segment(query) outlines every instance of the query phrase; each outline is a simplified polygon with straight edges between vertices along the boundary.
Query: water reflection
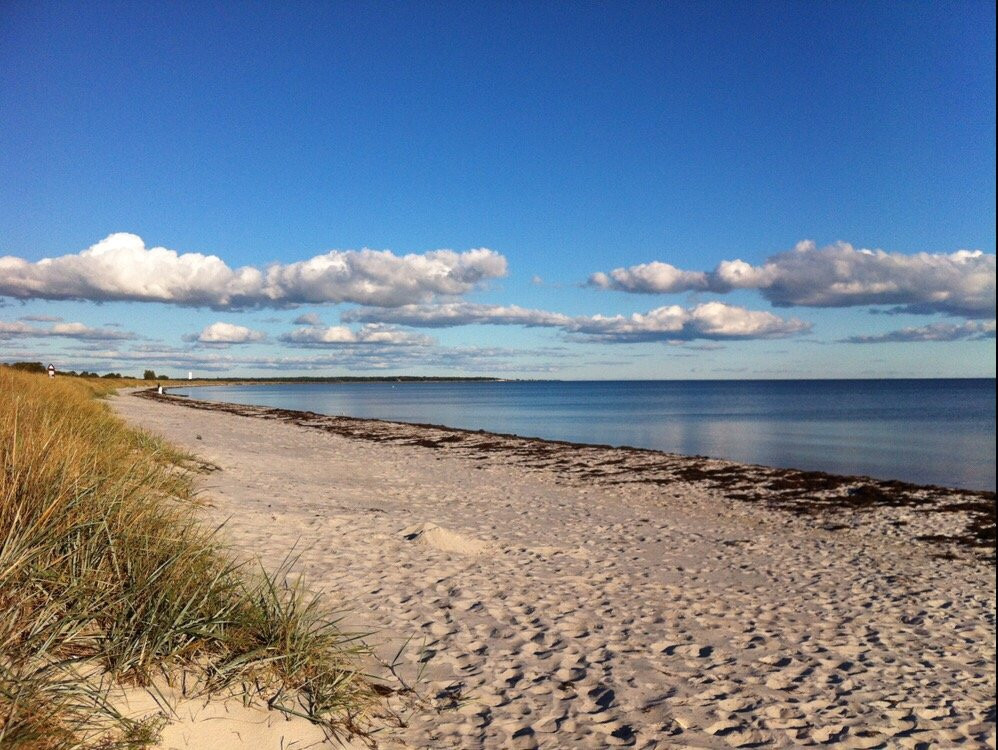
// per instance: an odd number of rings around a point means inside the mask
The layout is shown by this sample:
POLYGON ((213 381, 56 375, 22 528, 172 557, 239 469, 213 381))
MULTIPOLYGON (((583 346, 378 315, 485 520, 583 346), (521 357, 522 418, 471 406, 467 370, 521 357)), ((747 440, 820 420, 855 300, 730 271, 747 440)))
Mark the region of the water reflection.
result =
POLYGON ((445 425, 579 442, 637 446, 690 455, 706 455, 753 463, 993 490, 995 486, 995 380, 893 381, 606 382, 301 384, 199 388, 188 391, 193 397, 360 417, 445 425))

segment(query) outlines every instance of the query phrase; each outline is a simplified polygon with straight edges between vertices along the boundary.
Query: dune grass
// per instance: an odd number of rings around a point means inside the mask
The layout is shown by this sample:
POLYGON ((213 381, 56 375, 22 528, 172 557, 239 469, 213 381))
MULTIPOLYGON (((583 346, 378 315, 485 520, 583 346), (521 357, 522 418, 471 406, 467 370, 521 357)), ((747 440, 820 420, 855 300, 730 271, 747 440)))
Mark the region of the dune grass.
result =
POLYGON ((206 693, 236 690, 275 709, 306 717, 333 733, 354 731, 374 703, 374 692, 356 664, 365 647, 361 641, 340 631, 322 602, 309 595, 301 583, 287 584, 288 567, 268 574, 249 571, 232 559, 212 532, 198 523, 191 479, 195 460, 148 434, 127 427, 97 398, 125 384, 65 377, 49 378, 0 367, 0 748, 138 748, 154 740, 156 727, 121 716, 107 698, 112 687, 183 683, 186 690, 206 693))

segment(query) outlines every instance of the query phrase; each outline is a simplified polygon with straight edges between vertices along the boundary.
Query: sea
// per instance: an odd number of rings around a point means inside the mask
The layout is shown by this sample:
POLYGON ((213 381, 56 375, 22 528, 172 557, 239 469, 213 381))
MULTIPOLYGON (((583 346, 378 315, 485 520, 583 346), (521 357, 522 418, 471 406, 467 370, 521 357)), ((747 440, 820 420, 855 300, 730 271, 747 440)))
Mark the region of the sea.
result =
POLYGON ((996 400, 994 379, 893 379, 889 380, 616 381, 387 382, 253 384, 170 389, 171 393, 207 400, 267 406, 345 416, 437 425, 583 443, 649 448, 679 454, 708 456, 755 464, 899 480, 921 484, 994 491, 996 483, 996 400))

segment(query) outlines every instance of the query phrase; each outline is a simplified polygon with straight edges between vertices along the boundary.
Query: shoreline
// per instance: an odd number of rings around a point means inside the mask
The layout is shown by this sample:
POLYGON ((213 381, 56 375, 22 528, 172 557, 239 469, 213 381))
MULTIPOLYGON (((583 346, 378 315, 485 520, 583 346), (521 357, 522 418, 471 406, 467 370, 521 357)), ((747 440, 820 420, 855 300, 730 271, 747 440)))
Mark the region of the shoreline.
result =
POLYGON ((640 381, 621 381, 621 391, 599 383, 496 383, 447 387, 443 384, 397 384, 369 384, 378 392, 353 391, 350 384, 304 384, 296 386, 235 384, 202 390, 171 388, 168 393, 198 399, 312 411, 332 415, 525 436, 544 440, 648 449, 673 454, 700 455, 736 463, 975 492, 994 492, 994 381, 978 379, 933 379, 923 386, 918 380, 826 381, 793 381, 789 387, 777 381, 739 381, 734 386, 717 381, 686 386, 672 381, 652 382, 645 391, 640 381), (952 401, 965 391, 975 408, 960 408, 952 401), (924 410, 913 406, 928 397, 934 405, 924 410), (538 418, 538 406, 550 418, 538 418), (586 408, 584 399, 595 400, 586 408))
POLYGON ((994 745, 994 569, 974 548, 915 537, 964 534, 971 511, 924 512, 925 505, 958 505, 956 498, 880 506, 856 483, 820 490, 846 504, 784 499, 802 512, 774 511, 770 503, 734 498, 737 485, 763 486, 744 472, 761 471, 770 495, 805 492, 788 477, 723 462, 428 428, 247 407, 120 395, 110 403, 122 417, 197 455, 211 471, 200 476, 204 515, 238 557, 275 569, 293 550, 298 572, 346 614, 350 630, 372 633, 373 646, 389 661, 401 650, 396 668, 422 697, 396 728, 375 736, 380 749, 458 747, 463 749, 756 747, 994 745))
POLYGON ((355 439, 413 445, 435 449, 465 450, 474 453, 504 453, 506 457, 526 466, 547 467, 547 462, 563 460, 573 451, 610 453, 612 458, 584 468, 588 480, 624 481, 619 475, 629 473, 639 474, 628 482, 662 485, 675 481, 701 483, 731 499, 753 503, 761 502, 777 510, 819 517, 841 510, 858 511, 891 508, 906 508, 961 517, 962 529, 946 523, 949 533, 912 534, 913 541, 938 545, 940 555, 954 555, 956 550, 975 552, 980 558, 995 564, 996 493, 988 491, 916 484, 902 481, 751 464, 697 455, 676 454, 648 448, 556 440, 434 424, 329 415, 307 411, 202 400, 150 389, 133 392, 136 397, 167 401, 191 408, 283 421, 355 439))

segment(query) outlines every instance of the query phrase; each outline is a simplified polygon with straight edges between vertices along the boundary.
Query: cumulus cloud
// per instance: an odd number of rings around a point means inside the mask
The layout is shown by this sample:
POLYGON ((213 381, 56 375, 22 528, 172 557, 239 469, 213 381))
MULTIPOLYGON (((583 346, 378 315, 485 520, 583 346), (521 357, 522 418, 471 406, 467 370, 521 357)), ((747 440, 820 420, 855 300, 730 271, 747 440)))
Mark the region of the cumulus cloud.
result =
POLYGON ((434 343, 431 338, 422 335, 400 330, 393 327, 376 324, 362 326, 358 331, 345 326, 313 326, 296 329, 279 337, 282 342, 304 346, 313 346, 317 347, 362 344, 424 346, 434 343))
POLYGON ((316 326, 321 325, 321 320, 319 315, 315 313, 305 313, 295 318, 293 322, 294 324, 299 325, 316 326))
POLYGON ((255 307, 286 307, 298 304, 352 302, 360 304, 394 306, 428 301, 436 297, 469 293, 487 279, 504 276, 508 267, 502 254, 483 248, 459 252, 444 250, 398 256, 389 251, 363 250, 336 250, 295 263, 232 269, 217 256, 178 252, 161 247, 146 248, 142 239, 134 234, 116 233, 80 253, 32 262, 12 256, 0 257, 0 295, 21 299, 153 301, 186 306, 232 309, 255 307))
POLYGON ((244 344, 262 341, 265 337, 264 333, 247 327, 219 321, 206 326, 200 333, 183 337, 188 341, 194 341, 204 344, 221 345, 244 344))
POLYGON ((809 330, 811 324, 795 319, 786 320, 766 311, 754 311, 718 302, 709 302, 689 309, 678 306, 659 307, 644 314, 637 313, 627 316, 575 318, 565 330, 593 339, 609 343, 657 341, 686 341, 700 339, 716 340, 733 339, 762 339, 786 337, 809 330))
POLYGON ((763 265, 755 266, 741 260, 722 261, 712 272, 683 271, 664 263, 650 263, 591 275, 588 284, 600 288, 639 293, 672 293, 686 291, 708 291, 724 293, 737 289, 757 289, 775 306, 835 307, 889 305, 897 312, 920 313, 941 313, 976 318, 994 317, 996 255, 963 250, 948 254, 919 253, 910 255, 874 250, 858 249, 847 243, 838 243, 822 248, 810 241, 803 241, 791 251, 771 256, 763 265))
POLYGON ((601 272, 593 274, 589 280, 590 284, 600 288, 642 293, 674 293, 708 288, 707 274, 703 272, 683 271, 667 263, 655 261, 626 268, 616 268, 608 274, 601 272))
POLYGON ((977 318, 994 316, 996 259, 979 251, 959 251, 949 254, 918 253, 913 255, 856 249, 844 242, 820 249, 812 242, 802 242, 792 251, 774 256, 761 267, 750 272, 744 281, 728 268, 718 267, 718 279, 734 287, 759 288, 773 304, 783 306, 840 307, 862 305, 894 305, 907 312, 939 312, 977 318))
POLYGON ((979 340, 996 338, 996 320, 984 321, 971 320, 960 324, 937 323, 919 327, 909 327, 882 334, 854 336, 841 340, 846 343, 859 343, 864 344, 906 342, 943 342, 963 340, 979 340))
POLYGON ((11 322, 0 321, 0 339, 10 339, 15 337, 30 338, 53 337, 61 337, 81 340, 100 341, 127 340, 136 339, 136 334, 125 331, 91 327, 79 322, 58 322, 47 328, 32 326, 23 320, 11 322))
POLYGON ((517 307, 461 303, 404 306, 397 308, 366 308, 351 310, 343 315, 344 320, 401 324, 419 327, 448 327, 473 324, 515 325, 556 328, 576 338, 613 343, 656 341, 673 341, 772 338, 790 336, 810 329, 810 324, 796 319, 784 319, 766 311, 754 311, 718 302, 709 302, 690 308, 669 306, 627 316, 570 316, 559 313, 517 307))

